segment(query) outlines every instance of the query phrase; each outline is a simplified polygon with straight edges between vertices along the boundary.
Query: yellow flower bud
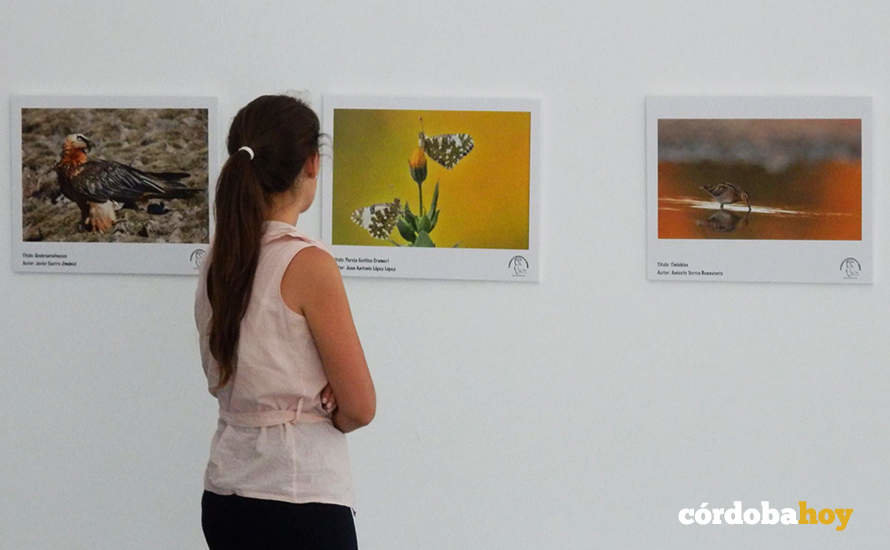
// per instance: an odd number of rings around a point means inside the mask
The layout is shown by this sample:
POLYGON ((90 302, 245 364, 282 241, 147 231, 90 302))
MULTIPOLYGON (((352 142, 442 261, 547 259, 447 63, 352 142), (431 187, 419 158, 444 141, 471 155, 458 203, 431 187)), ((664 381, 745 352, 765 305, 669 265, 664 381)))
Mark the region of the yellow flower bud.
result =
POLYGON ((409 166, 412 179, 420 185, 427 178, 427 168, 425 152, 422 146, 418 146, 409 158, 409 166))

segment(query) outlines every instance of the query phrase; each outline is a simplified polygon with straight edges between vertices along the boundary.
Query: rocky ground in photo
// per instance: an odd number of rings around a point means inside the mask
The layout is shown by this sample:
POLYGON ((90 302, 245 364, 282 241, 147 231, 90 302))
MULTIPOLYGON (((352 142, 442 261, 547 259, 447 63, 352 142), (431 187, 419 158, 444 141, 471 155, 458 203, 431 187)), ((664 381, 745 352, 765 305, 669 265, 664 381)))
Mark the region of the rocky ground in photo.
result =
POLYGON ((24 109, 22 113, 22 197, 23 241, 78 242, 130 242, 207 243, 209 235, 207 110, 202 109, 24 109), (138 205, 138 209, 123 208, 116 211, 117 221, 111 231, 101 234, 79 230, 80 212, 76 204, 62 195, 53 166, 58 162, 65 136, 81 132, 95 144, 87 156, 91 159, 113 160, 148 172, 186 172, 190 175, 182 180, 187 186, 204 190, 193 198, 168 200, 155 199, 138 205))

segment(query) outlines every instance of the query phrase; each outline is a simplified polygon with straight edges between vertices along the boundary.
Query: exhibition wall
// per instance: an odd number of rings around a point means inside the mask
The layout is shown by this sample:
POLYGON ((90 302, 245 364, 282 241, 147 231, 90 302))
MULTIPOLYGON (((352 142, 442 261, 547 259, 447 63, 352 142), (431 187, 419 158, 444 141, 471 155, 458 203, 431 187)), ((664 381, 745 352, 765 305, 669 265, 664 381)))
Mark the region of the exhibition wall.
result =
MULTIPOLYGON (((319 110, 323 93, 395 96, 534 98, 541 100, 539 282, 348 278, 345 285, 377 391, 377 416, 371 425, 349 435, 360 547, 367 549, 536 548, 881 548, 888 539, 890 377, 885 371, 890 350, 890 263, 886 262, 888 105, 890 98, 890 6, 885 2, 788 1, 784 2, 404 2, 17 2, 3 0, 0 21, 0 171, 9 183, 11 95, 209 96, 218 98, 218 154, 225 159, 223 137, 237 109, 261 93, 307 90, 319 110), (863 96, 873 98, 873 285, 647 281, 645 98, 650 95, 724 95, 863 96), (683 525, 677 518, 683 508, 732 507, 735 500, 753 506, 854 509, 847 525, 683 525)), ((192 310, 196 278, 188 275, 38 274, 11 271, 11 224, 0 224, 0 403, 4 436, 0 456, 0 530, 3 548, 203 548, 199 509, 203 474, 218 412, 201 370, 192 310)), ((307 235, 321 237, 321 209, 318 201, 297 223, 307 235)), ((11 212, 9 184, 0 193, 0 212, 11 212)))

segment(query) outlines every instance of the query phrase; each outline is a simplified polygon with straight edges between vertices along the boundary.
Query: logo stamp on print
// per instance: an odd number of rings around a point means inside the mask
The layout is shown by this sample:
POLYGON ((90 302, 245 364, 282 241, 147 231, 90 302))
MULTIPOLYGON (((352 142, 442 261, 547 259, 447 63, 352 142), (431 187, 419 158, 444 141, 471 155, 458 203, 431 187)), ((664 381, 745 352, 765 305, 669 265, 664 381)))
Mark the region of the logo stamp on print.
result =
POLYGON ((195 270, 201 269, 200 268, 206 255, 206 250, 199 248, 192 251, 190 255, 189 260, 195 270))
POLYGON ((858 279, 860 276, 862 268, 860 262, 856 259, 852 257, 847 257, 840 263, 840 271, 842 271, 844 275, 844 279, 858 279))
POLYGON ((512 270, 514 277, 526 277, 529 267, 529 263, 526 258, 520 255, 516 255, 509 260, 508 264, 508 268, 512 270))

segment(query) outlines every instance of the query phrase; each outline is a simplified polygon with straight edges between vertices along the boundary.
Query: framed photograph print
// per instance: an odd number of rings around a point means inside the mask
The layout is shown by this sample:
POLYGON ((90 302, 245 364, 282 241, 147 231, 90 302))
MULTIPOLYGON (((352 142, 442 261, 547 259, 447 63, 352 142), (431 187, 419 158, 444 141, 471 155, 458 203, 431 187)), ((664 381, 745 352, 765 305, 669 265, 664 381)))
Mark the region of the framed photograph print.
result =
POLYGON ((540 274, 539 228, 540 203, 539 162, 540 102, 529 99, 445 99, 341 96, 329 95, 323 99, 324 131, 332 140, 332 154, 324 157, 322 188, 323 239, 331 245, 344 276, 488 280, 538 282, 540 274))
POLYGON ((647 273, 650 280, 795 282, 857 284, 872 282, 874 274, 872 232, 872 99, 853 97, 648 97, 646 105, 647 205, 647 273))
POLYGON ((217 164, 216 99, 205 97, 97 97, 75 96, 13 96, 11 102, 11 163, 13 243, 12 269, 27 272, 195 274, 210 239, 210 215, 214 174, 217 164))

